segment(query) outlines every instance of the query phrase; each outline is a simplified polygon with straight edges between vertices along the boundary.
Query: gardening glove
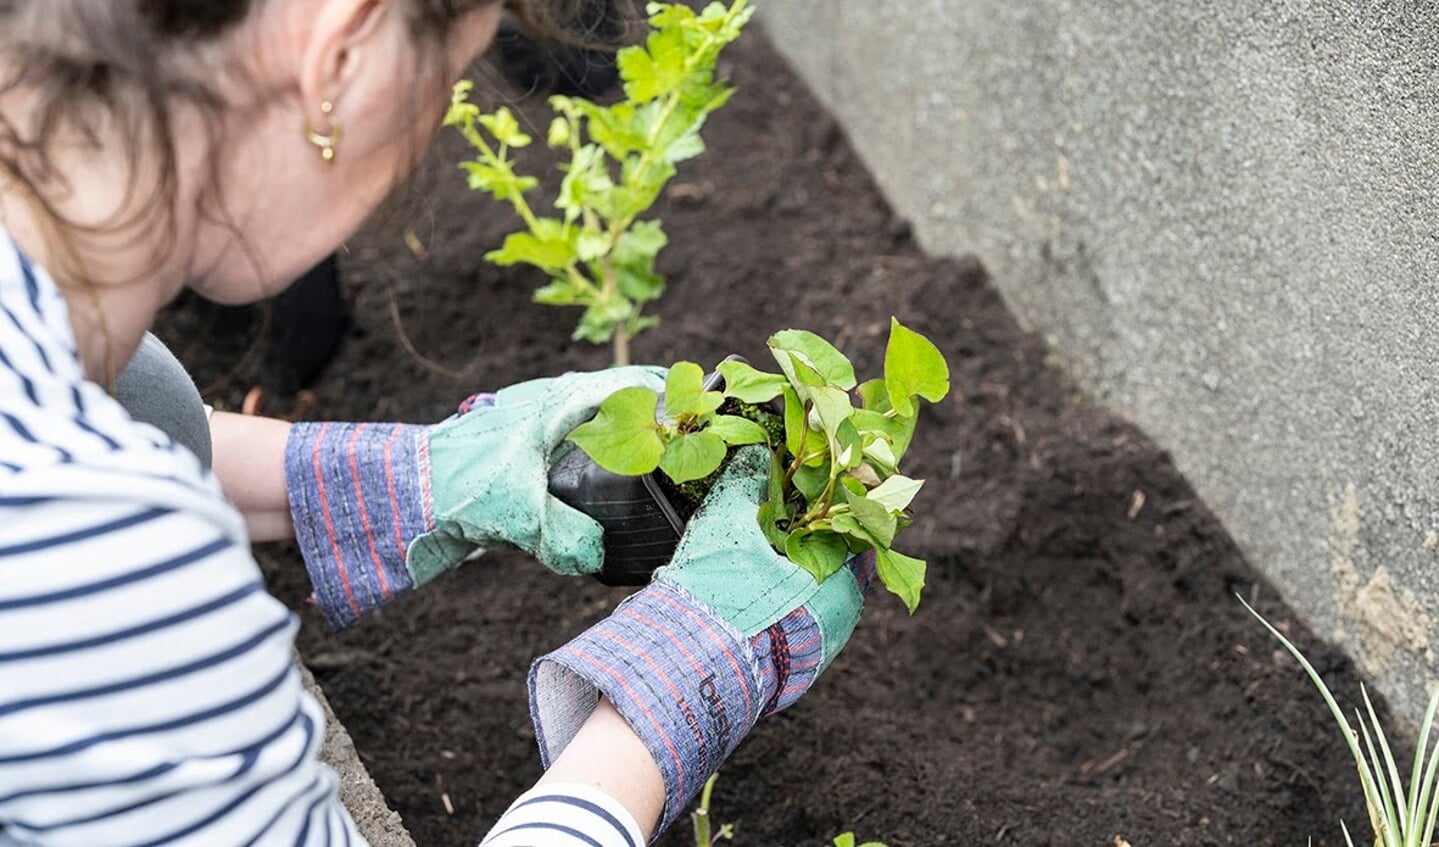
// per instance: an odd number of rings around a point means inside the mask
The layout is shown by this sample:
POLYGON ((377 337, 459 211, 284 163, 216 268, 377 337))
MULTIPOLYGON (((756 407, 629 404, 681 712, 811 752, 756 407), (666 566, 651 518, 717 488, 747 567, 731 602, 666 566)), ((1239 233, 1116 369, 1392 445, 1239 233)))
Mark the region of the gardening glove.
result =
POLYGON ((316 602, 333 628, 347 627, 365 613, 435 578, 487 544, 504 541, 526 551, 560 574, 583 574, 598 571, 603 561, 602 527, 592 519, 549 495, 548 472, 570 432, 594 415, 603 400, 620 388, 640 386, 663 390, 664 369, 629 367, 529 381, 467 400, 456 415, 435 426, 361 423, 304 423, 293 426, 286 448, 286 478, 296 536, 314 587, 316 602))
POLYGON ((757 523, 757 510, 766 493, 770 462, 765 447, 745 447, 736 454, 688 526, 670 564, 656 571, 653 583, 621 604, 613 614, 562 648, 536 661, 529 678, 531 709, 543 762, 546 767, 563 751, 595 707, 598 693, 613 702, 648 748, 663 774, 668 796, 659 832, 671 823, 760 718, 790 706, 807 691, 847 641, 858 620, 874 568, 872 554, 851 558, 846 570, 818 585, 810 574, 770 548, 757 523))

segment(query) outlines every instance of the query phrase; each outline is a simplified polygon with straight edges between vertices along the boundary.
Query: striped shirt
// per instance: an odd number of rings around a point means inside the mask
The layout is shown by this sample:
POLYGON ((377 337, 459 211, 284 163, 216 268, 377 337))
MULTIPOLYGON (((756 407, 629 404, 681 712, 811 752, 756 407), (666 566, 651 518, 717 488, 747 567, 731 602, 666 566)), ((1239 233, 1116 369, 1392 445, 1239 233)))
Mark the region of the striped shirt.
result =
MULTIPOLYGON (((84 378, 63 298, 43 270, 27 261, 0 230, 0 847, 48 845, 364 845, 364 840, 338 799, 336 774, 316 760, 323 735, 322 711, 304 690, 291 659, 297 618, 267 593, 248 546, 243 520, 196 458, 156 428, 134 422, 105 391, 84 378)), ((584 789, 549 790, 517 803, 485 843, 494 847, 640 847, 633 821, 613 799, 584 789)))

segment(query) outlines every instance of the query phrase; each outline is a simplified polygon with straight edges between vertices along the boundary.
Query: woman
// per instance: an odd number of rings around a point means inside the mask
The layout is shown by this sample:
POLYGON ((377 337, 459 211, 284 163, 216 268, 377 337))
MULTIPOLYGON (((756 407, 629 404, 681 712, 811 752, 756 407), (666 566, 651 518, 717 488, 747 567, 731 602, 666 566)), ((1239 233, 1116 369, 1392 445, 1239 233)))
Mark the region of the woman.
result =
MULTIPOLYGON (((334 775, 316 762, 322 719, 291 666, 295 617, 264 592, 248 541, 296 536, 322 610, 338 626, 421 585, 489 543, 515 543, 558 574, 593 573, 602 561, 600 526, 547 495, 547 460, 568 433, 617 387, 662 384, 662 372, 639 367, 511 385, 437 426, 283 422, 214 416, 214 474, 160 431, 131 419, 108 393, 157 312, 187 284, 217 302, 260 300, 335 249, 412 166, 437 125, 453 75, 491 42, 502 9, 478 0, 0 0, 0 845, 353 844, 362 841, 336 797, 334 775)), ((546 774, 493 828, 486 845, 637 845, 667 826, 757 720, 798 699, 848 639, 860 612, 868 567, 820 586, 765 544, 752 517, 768 474, 763 453, 741 453, 692 522, 671 565, 600 624, 534 665, 529 688, 546 774)))

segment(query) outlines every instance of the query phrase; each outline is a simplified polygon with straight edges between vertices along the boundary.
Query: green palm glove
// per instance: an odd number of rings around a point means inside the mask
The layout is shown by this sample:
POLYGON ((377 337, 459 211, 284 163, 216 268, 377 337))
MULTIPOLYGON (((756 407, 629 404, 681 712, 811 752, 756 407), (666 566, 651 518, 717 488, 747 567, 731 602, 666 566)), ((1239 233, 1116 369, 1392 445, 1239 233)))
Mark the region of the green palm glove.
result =
POLYGON ((459 414, 437 425, 326 423, 297 424, 291 431, 286 453, 286 473, 296 534, 315 589, 315 601, 334 627, 342 627, 389 600, 431 580, 483 546, 505 541, 533 555, 550 569, 566 575, 595 573, 603 563, 603 529, 595 520, 549 495, 548 477, 551 464, 565 452, 567 435, 595 414, 602 402, 618 389, 640 386, 662 391, 666 372, 659 368, 629 367, 529 381, 468 400, 459 414))
POLYGON ((818 628, 824 648, 822 661, 815 674, 823 670, 846 643, 859 618, 863 602, 861 586, 867 584, 867 577, 842 578, 842 574, 817 585, 813 576, 773 549, 760 530, 756 514, 766 495, 770 464, 768 450, 759 446, 739 449, 688 527, 670 565, 656 571, 655 580, 677 586, 705 604, 747 638, 755 636, 798 609, 810 614, 818 628))

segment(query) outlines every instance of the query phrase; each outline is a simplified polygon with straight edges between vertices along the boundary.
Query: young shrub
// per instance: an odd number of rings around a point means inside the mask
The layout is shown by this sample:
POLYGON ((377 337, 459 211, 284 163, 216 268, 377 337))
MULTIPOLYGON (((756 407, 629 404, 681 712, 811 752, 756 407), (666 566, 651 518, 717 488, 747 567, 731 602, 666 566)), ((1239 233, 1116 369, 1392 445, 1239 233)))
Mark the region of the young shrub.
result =
MULTIPOLYGON (((658 394, 643 388, 621 390, 604 401, 596 417, 573 432, 569 438, 604 469, 628 476, 660 471, 676 484, 708 479, 717 473, 732 446, 767 443, 773 459, 769 493, 756 518, 773 548, 798 564, 822 582, 842 569, 849 556, 874 550, 879 578, 913 612, 919 603, 925 577, 925 562, 894 550, 895 537, 913 520, 907 510, 924 483, 901 474, 900 464, 911 443, 921 399, 934 403, 949 394, 949 367, 931 341, 892 319, 882 377, 860 383, 848 358, 820 336, 804 330, 785 330, 769 338, 768 346, 782 373, 764 372, 737 360, 719 364, 724 390, 704 390, 702 369, 686 361, 671 368, 662 411, 657 417, 658 394)), ((693 492, 696 503, 708 488, 693 492)))
POLYGON ((526 263, 543 271, 549 280, 533 297, 539 303, 585 309, 572 337, 598 344, 611 343, 615 365, 629 364, 630 339, 659 321, 645 314, 645 306, 660 296, 666 284, 653 265, 668 240, 659 221, 643 218, 683 162, 704 152, 700 131, 708 115, 726 103, 734 89, 715 79, 715 64, 723 48, 737 39, 753 13, 746 0, 736 0, 728 7, 716 1, 698 13, 681 4, 649 3, 649 36, 644 44, 622 48, 616 57, 626 99, 605 107, 580 98, 557 96, 549 100, 557 114, 547 131, 547 143, 569 158, 558 166, 565 175, 551 216, 538 215, 525 196, 539 184, 535 177, 517 174, 509 153, 533 143, 507 107, 486 115, 469 100, 472 82, 457 83, 445 124, 457 128, 478 154, 475 159, 462 163, 472 189, 483 191, 514 208, 525 228, 506 237, 502 247, 485 256, 500 267, 526 263))

